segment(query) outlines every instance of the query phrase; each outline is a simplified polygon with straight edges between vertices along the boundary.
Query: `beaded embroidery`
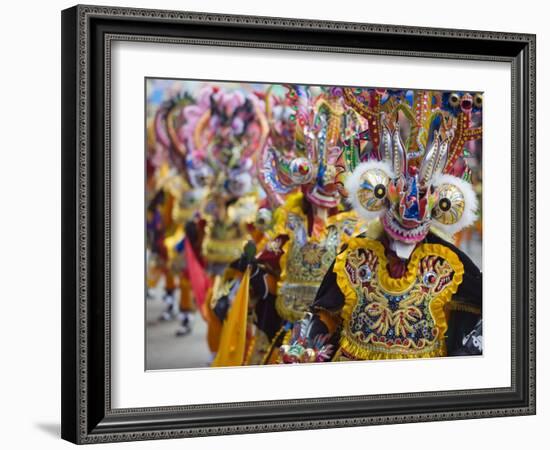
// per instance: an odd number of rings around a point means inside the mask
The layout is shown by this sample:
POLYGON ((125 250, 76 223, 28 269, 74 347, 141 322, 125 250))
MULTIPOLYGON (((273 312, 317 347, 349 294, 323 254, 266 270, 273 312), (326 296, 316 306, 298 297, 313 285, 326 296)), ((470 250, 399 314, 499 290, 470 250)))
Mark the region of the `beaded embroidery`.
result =
POLYGON ((287 233, 290 237, 283 247, 283 255, 281 259, 281 267, 283 268, 278 286, 278 294, 276 300, 276 310, 282 318, 289 321, 294 321, 302 319, 305 313, 309 310, 324 276, 335 259, 341 245, 347 241, 356 231, 358 220, 354 214, 344 213, 333 216, 328 219, 326 232, 320 236, 307 236, 307 220, 305 215, 294 212, 289 212, 286 220, 287 233))
POLYGON ((386 267, 387 262, 382 244, 368 239, 356 238, 350 241, 348 249, 338 256, 335 269, 339 286, 345 294, 346 302, 343 313, 343 326, 341 340, 342 351, 349 357, 360 359, 377 359, 445 356, 446 352, 444 339, 447 326, 444 308, 461 283, 464 269, 457 255, 446 247, 436 244, 420 244, 413 253, 407 267, 407 273, 403 278, 394 279, 389 276, 386 267))

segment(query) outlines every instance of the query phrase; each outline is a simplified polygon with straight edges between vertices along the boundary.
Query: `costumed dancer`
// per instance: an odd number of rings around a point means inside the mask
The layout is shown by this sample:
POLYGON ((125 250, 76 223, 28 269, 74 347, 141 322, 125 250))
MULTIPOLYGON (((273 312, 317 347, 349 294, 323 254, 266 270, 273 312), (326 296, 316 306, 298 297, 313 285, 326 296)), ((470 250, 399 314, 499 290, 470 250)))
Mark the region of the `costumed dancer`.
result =
POLYGON ((172 209, 173 232, 166 237, 164 241, 167 250, 169 267, 171 271, 179 280, 179 315, 180 325, 176 332, 176 336, 184 336, 192 332, 192 324, 196 307, 191 286, 189 269, 185 253, 185 230, 189 223, 196 223, 200 221, 200 205, 206 195, 206 190, 198 188, 192 189, 187 182, 184 177, 178 175, 169 180, 169 184, 174 192, 175 202, 172 209))
POLYGON ((148 138, 154 138, 156 150, 153 154, 152 161, 163 159, 160 172, 165 174, 162 178, 162 197, 169 207, 165 213, 165 221, 168 225, 165 230, 162 242, 165 265, 166 291, 170 296, 165 296, 166 308, 161 318, 167 320, 173 316, 175 311, 174 291, 179 285, 179 314, 180 326, 176 331, 176 336, 183 336, 191 333, 191 325, 195 307, 191 290, 189 272, 184 251, 185 233, 185 228, 189 222, 196 222, 200 220, 200 207, 207 190, 197 184, 193 187, 181 169, 182 163, 173 148, 168 129, 168 115, 171 110, 188 106, 194 103, 194 99, 188 94, 178 95, 161 105, 157 110, 154 117, 154 127, 149 130, 148 138))
POLYGON ((342 137, 344 118, 344 106, 338 93, 329 89, 317 102, 306 86, 287 85, 288 92, 284 105, 274 109, 274 116, 285 120, 271 120, 270 144, 264 149, 259 169, 259 179, 273 205, 279 205, 274 214, 273 238, 267 242, 253 261, 242 258, 232 266, 241 273, 248 266, 250 273, 250 295, 256 301, 255 318, 256 333, 241 364, 267 364, 277 362, 278 354, 276 350, 288 337, 293 323, 303 318, 310 307, 321 281, 342 244, 359 231, 360 222, 354 212, 343 212, 340 201, 341 181, 345 171, 341 147, 337 145, 342 137))
POLYGON ((171 320, 175 314, 175 304, 174 293, 176 286, 176 277, 171 268, 170 253, 166 246, 165 240, 174 230, 174 223, 172 217, 172 210, 179 193, 174 190, 172 185, 169 181, 174 175, 170 168, 168 149, 157 132, 156 116, 149 121, 147 132, 147 191, 147 211, 146 215, 148 239, 147 258, 147 297, 152 298, 151 291, 157 287, 162 279, 164 280, 164 289, 162 298, 165 306, 159 320, 171 320))
MULTIPOLYGON (((470 258, 451 243, 452 235, 476 221, 477 199, 468 179, 468 170, 464 166, 461 174, 457 173, 457 161, 462 158, 465 142, 481 137, 481 127, 472 128, 438 107, 438 103, 430 91, 416 91, 396 95, 386 112, 378 115, 380 152, 358 166, 346 182, 349 199, 357 213, 369 221, 379 220, 379 233, 370 232, 349 240, 346 249, 337 256, 322 282, 307 318, 295 327, 290 342, 279 349, 285 363, 431 357, 482 353, 481 314, 482 283, 480 271, 470 258)), ((354 100, 355 93, 348 90, 347 95, 354 100)))
MULTIPOLYGON (((470 177, 470 181, 477 195, 478 199, 479 210, 478 219, 473 226, 464 229, 455 234, 455 244, 462 249, 468 246, 472 239, 474 232, 478 234, 480 239, 482 238, 482 222, 481 218, 482 192, 482 174, 480 166, 481 158, 481 141, 477 140, 471 140, 465 144, 464 153, 464 160, 468 162, 468 168, 471 173, 470 177)), ((467 92, 457 91, 459 92, 446 92, 441 97, 441 108, 456 117, 458 122, 462 120, 464 128, 474 128, 481 123, 482 118, 481 114, 483 102, 483 97, 481 93, 467 92)), ((459 165, 456 169, 460 170, 463 168, 459 165)))
POLYGON ((173 232, 172 209, 174 202, 174 198, 169 189, 165 189, 164 183, 165 179, 161 179, 160 186, 157 187, 155 194, 148 203, 147 210, 147 232, 148 236, 147 263, 147 297, 152 298, 151 291, 157 288, 162 279, 164 280, 164 287, 162 298, 165 305, 164 310, 159 318, 161 320, 170 320, 174 317, 175 311, 175 307, 174 292, 176 287, 175 279, 171 270, 169 260, 170 256, 165 244, 166 236, 173 232))
POLYGON ((242 254, 244 245, 250 238, 249 225, 254 222, 258 206, 258 193, 254 175, 256 154, 264 146, 268 130, 261 104, 254 94, 227 90, 216 87, 205 87, 199 94, 196 104, 186 105, 176 105, 168 111, 166 123, 171 146, 179 161, 181 170, 192 187, 207 189, 201 208, 201 221, 188 222, 186 227, 185 254, 190 274, 190 283, 198 307, 208 324, 208 344, 213 354, 217 353, 221 324, 212 310, 211 294, 227 265, 242 254))

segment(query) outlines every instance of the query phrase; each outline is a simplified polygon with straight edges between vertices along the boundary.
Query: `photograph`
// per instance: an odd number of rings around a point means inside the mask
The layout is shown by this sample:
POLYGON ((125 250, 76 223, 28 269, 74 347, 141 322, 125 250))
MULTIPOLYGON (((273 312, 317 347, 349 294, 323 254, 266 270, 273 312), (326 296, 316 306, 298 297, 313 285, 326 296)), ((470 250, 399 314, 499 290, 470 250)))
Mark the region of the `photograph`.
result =
POLYGON ((0 449, 67 450, 86 444, 94 449, 169 450, 341 450, 345 447, 462 450, 541 450, 550 421, 550 391, 543 382, 550 374, 550 355, 543 343, 545 319, 550 313, 540 276, 549 270, 550 233, 537 231, 550 213, 541 190, 550 156, 544 148, 550 91, 550 27, 544 2, 488 2, 394 1, 390 4, 337 0, 263 2, 250 0, 99 0, 97 4, 35 0, 4 3, 2 27, 2 189, 2 372, 0 449))
POLYGON ((145 370, 298 364, 483 355, 482 222, 483 92, 396 87, 318 86, 303 84, 154 78, 145 78, 145 222, 145 370))

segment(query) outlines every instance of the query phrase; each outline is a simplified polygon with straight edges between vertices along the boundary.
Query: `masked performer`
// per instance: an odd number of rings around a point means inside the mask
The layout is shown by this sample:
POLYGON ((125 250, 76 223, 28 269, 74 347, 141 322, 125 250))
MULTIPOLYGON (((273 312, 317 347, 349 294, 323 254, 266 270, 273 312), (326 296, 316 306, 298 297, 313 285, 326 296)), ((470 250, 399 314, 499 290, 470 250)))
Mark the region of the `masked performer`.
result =
POLYGON ((206 194, 206 190, 198 188, 192 189, 183 177, 178 175, 173 177, 169 181, 169 185, 173 193, 175 200, 172 210, 173 231, 164 239, 165 246, 167 250, 168 262, 170 270, 179 281, 179 314, 180 326, 176 331, 176 336, 184 336, 190 333, 193 319, 196 308, 191 287, 189 269, 185 255, 185 242, 186 236, 185 229, 192 223, 200 222, 200 215, 199 208, 206 194))
MULTIPOLYGON (((456 117, 458 122, 462 122, 464 127, 469 128, 473 128, 481 123, 481 115, 483 100, 482 93, 466 92, 457 91, 459 92, 446 92, 441 97, 441 108, 456 117)), ((480 141, 472 140, 467 142, 464 151, 464 161, 468 160, 468 167, 471 172, 471 177, 470 181, 478 197, 478 203, 480 210, 479 216, 481 217, 481 200, 482 196, 481 187, 481 181, 482 175, 480 166, 481 158, 481 145, 480 141)), ((455 244, 461 248, 467 247, 473 237, 474 232, 478 234, 481 240, 482 234, 482 222, 479 218, 474 225, 464 229, 455 234, 455 244)), ((458 163, 456 168, 459 172, 463 169, 458 163)))
MULTIPOLYGON (((151 166, 156 167, 160 165, 155 174, 160 188, 156 189, 162 202, 164 210, 162 215, 165 225, 160 244, 162 251, 164 272, 166 283, 165 289, 167 294, 164 298, 167 307, 160 318, 167 321, 174 316, 176 309, 176 303, 174 297, 176 289, 179 285, 179 316, 181 323, 175 335, 182 336, 189 334, 191 330, 191 321, 195 307, 190 287, 189 274, 184 253, 185 228, 188 223, 199 221, 199 210, 206 191, 203 187, 192 186, 179 169, 181 165, 180 159, 173 149, 167 127, 167 118, 169 111, 175 108, 180 108, 194 104, 194 99, 190 96, 185 94, 162 104, 157 108, 152 125, 148 130, 148 141, 151 142, 148 160, 151 166)), ((149 187, 147 192, 151 192, 153 188, 149 187)))
POLYGON ((432 357, 481 353, 481 273, 473 262, 450 242, 450 237, 476 220, 477 198, 468 180, 468 171, 465 167, 459 177, 456 168, 466 142, 481 137, 481 128, 472 128, 439 108, 431 92, 417 91, 396 97, 388 113, 378 115, 380 151, 366 162, 358 165, 346 183, 350 200, 358 214, 369 221, 380 220, 380 233, 359 236, 350 240, 345 250, 337 256, 325 277, 311 308, 311 315, 294 330, 291 341, 280 349, 283 361, 288 363, 301 362, 432 357))
POLYGON ((165 188, 163 179, 157 188, 155 188, 155 193, 148 203, 147 212, 147 233, 148 237, 147 241, 148 245, 147 252, 147 283, 148 291, 147 296, 151 299, 151 290, 156 289, 162 279, 164 279, 164 291, 162 297, 165 307, 159 319, 162 320, 169 320, 173 318, 175 313, 175 305, 174 292, 176 287, 174 275, 170 269, 169 256, 165 243, 166 237, 173 232, 172 210, 174 202, 174 198, 169 190, 165 188))
POLYGON ((163 136, 157 132, 157 114, 148 124, 147 135, 147 206, 147 232, 148 236, 147 243, 147 276, 148 298, 150 298, 150 291, 158 286, 161 279, 164 279, 164 287, 163 300, 165 307, 159 320, 170 320, 174 317, 176 312, 174 295, 177 283, 178 273, 174 273, 172 265, 173 252, 166 246, 166 240, 175 232, 177 227, 172 216, 174 206, 180 193, 172 181, 175 175, 170 169, 170 165, 167 140, 163 140, 163 136))
POLYGON ((245 364, 260 364, 276 362, 278 355, 275 350, 284 342, 294 322, 302 318, 309 309, 322 279, 342 244, 359 230, 360 222, 354 212, 342 212, 340 197, 342 175, 345 169, 342 163, 342 150, 336 145, 342 137, 344 118, 344 107, 341 94, 329 89, 316 100, 307 87, 291 85, 284 101, 276 104, 270 117, 270 141, 264 150, 259 169, 260 181, 273 205, 280 205, 275 211, 272 239, 267 241, 253 262, 242 259, 232 265, 235 270, 242 273, 246 265, 250 266, 250 292, 254 306, 255 335, 246 353, 245 364))
POLYGON ((254 174, 256 153, 265 145, 267 126, 261 104, 255 96, 238 91, 229 91, 216 87, 206 87, 200 92, 196 104, 175 103, 167 111, 165 123, 172 149, 181 171, 185 175, 189 185, 196 189, 207 189, 207 193, 202 201, 201 210, 201 220, 188 222, 186 228, 185 254, 190 274, 190 284, 199 308, 208 323, 208 341, 211 351, 216 353, 219 337, 220 323, 212 311, 210 299, 213 284, 217 283, 227 264, 240 256, 247 241, 250 237, 249 224, 254 221, 258 206, 258 195, 254 174))

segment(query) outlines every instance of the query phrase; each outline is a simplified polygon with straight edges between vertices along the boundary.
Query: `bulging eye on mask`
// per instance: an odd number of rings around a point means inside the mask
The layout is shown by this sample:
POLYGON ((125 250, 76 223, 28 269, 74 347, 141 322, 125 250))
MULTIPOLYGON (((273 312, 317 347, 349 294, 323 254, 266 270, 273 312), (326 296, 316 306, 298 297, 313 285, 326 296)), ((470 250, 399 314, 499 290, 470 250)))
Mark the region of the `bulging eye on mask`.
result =
POLYGON ((293 183, 298 184, 306 184, 312 181, 315 175, 314 170, 314 165, 308 158, 302 157, 292 159, 289 165, 289 174, 291 179, 293 183))
POLYGON ((228 192, 234 196, 238 197, 244 195, 248 193, 252 190, 253 185, 252 176, 248 173, 231 173, 229 178, 226 183, 226 187, 228 192))
POLYGON ((462 179, 448 174, 438 174, 426 182, 419 181, 419 175, 414 170, 396 177, 388 161, 369 161, 360 164, 346 181, 346 189, 349 194, 349 201, 361 217, 368 221, 379 219, 388 235, 393 239, 406 244, 414 244, 424 239, 432 226, 450 236, 475 222, 478 205, 476 195, 471 185, 462 179))
POLYGON ((273 224, 273 214, 271 210, 267 208, 260 208, 256 214, 255 225, 258 230, 263 231, 269 230, 273 224))
POLYGON ((182 196, 180 201, 182 206, 188 208, 197 206, 206 195, 206 190, 201 188, 198 188, 185 192, 182 196))
POLYGON ((211 169, 208 165, 201 162, 197 160, 189 160, 187 163, 187 172, 191 186, 195 188, 202 189, 208 187, 211 183, 213 179, 213 173, 211 169))

